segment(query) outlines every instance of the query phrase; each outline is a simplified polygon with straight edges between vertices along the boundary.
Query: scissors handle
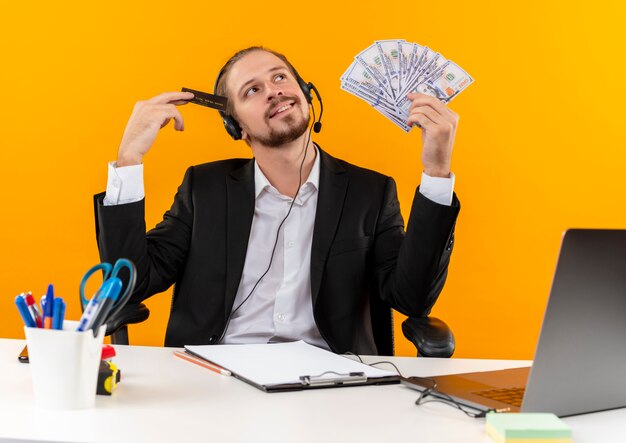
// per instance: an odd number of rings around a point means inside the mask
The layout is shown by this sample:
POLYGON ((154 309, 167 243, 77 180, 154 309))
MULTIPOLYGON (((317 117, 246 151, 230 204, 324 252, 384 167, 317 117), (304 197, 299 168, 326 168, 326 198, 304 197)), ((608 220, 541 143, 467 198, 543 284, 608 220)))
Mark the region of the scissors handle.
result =
POLYGON ((121 310, 125 306, 133 292, 136 284, 137 272, 134 263, 127 259, 121 258, 116 261, 111 273, 111 278, 117 277, 118 272, 123 268, 127 268, 129 272, 129 279, 124 292, 116 300, 110 312, 106 317, 103 322, 110 318, 114 318, 121 310))
MULTIPOLYGON (((83 311, 89 302, 85 296, 85 287, 87 282, 92 275, 96 272, 102 270, 103 272, 103 281, 106 281, 111 273, 113 266, 108 263, 101 263, 94 266, 85 273, 80 283, 79 290, 80 299, 81 303, 81 308, 83 311)), ((100 290, 98 290, 94 296, 94 299, 98 297, 100 290)))

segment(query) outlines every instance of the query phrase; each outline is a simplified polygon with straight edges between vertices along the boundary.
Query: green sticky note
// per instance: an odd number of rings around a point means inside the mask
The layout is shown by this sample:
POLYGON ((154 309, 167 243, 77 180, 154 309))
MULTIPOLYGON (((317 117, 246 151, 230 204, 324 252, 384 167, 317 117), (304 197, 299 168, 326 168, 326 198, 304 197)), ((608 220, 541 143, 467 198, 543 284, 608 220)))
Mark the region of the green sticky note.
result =
POLYGON ((489 427, 505 440, 512 439, 566 439, 571 438, 572 434, 571 429, 561 420, 555 414, 549 413, 489 413, 486 417, 486 425, 489 427))

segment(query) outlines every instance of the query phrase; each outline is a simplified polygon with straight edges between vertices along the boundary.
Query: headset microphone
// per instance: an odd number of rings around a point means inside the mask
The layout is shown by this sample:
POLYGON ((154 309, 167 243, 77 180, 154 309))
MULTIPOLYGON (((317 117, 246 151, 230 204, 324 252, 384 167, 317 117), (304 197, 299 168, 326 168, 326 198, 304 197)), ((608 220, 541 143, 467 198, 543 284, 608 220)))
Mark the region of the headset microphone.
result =
POLYGON ((320 113, 319 117, 315 123, 314 124, 313 129, 315 133, 319 133, 321 131, 322 125, 321 120, 323 112, 323 103, 320 95, 318 91, 315 86, 311 83, 309 82, 307 85, 309 89, 309 90, 313 90, 320 104, 320 113))

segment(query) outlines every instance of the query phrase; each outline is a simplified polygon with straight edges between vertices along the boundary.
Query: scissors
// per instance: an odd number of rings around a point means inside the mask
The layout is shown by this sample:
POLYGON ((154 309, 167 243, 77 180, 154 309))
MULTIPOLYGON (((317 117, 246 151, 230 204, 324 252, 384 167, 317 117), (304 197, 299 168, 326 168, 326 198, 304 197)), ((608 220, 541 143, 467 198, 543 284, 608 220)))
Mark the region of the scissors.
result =
MULTIPOLYGON (((95 326, 94 333, 99 325, 106 323, 107 320, 116 316, 119 312, 127 303, 136 285, 136 268, 132 261, 122 258, 116 261, 114 265, 104 262, 94 266, 85 273, 80 283, 79 292, 81 304, 81 309, 89 311, 91 307, 95 308, 99 305, 104 305, 106 300, 108 306, 105 312, 100 312, 99 318, 91 318, 90 321, 80 326, 81 330, 90 329, 95 326), (103 271, 103 283, 89 301, 85 296, 85 287, 90 277, 97 271, 103 271), (129 272, 129 278, 128 283, 123 293, 119 295, 122 290, 122 284, 121 280, 118 276, 119 271, 124 268, 127 268, 129 272)), ((86 318, 87 311, 81 319, 86 318)))

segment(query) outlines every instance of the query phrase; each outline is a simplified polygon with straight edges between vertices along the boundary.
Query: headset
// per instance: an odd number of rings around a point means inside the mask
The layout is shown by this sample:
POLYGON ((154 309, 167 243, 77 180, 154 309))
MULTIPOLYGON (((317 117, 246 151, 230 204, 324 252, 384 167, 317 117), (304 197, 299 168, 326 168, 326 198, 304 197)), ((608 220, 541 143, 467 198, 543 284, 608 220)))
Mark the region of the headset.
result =
MULTIPOLYGON (((310 82, 305 82, 294 68, 289 63, 289 67, 292 69, 299 86, 303 93, 308 104, 312 106, 313 97, 311 91, 314 92, 320 104, 320 116, 313 126, 314 133, 319 133, 322 127, 321 120, 323 112, 323 105, 321 97, 316 87, 310 82)), ((225 112, 221 110, 217 110, 222 118, 224 126, 228 134, 235 140, 240 140, 242 137, 242 129, 236 120, 225 112)), ((224 68, 222 68, 217 77, 214 88, 214 93, 217 94, 217 87, 219 82, 223 75, 224 68)))

